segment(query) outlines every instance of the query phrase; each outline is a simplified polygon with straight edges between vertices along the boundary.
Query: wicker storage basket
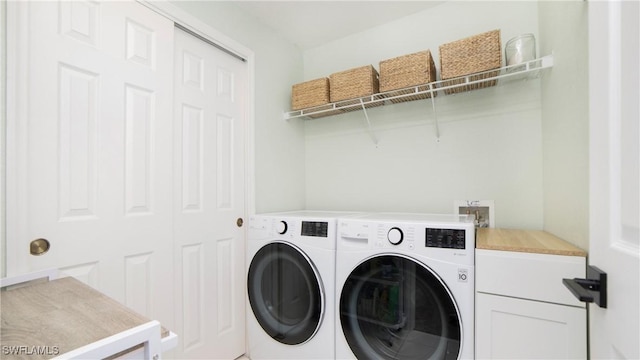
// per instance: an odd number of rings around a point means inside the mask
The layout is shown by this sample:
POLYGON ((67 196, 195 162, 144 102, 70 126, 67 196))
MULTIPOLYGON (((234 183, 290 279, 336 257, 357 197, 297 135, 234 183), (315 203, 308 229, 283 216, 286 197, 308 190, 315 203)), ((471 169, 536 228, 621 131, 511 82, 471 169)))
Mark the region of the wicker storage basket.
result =
MULTIPOLYGON (((428 86, 418 86, 436 81, 436 68, 430 51, 428 50, 380 61, 380 93, 412 87, 414 87, 410 89, 395 91, 390 94, 384 94, 383 96, 393 96, 414 93, 416 85, 419 91, 428 90, 428 86)), ((429 98, 431 95, 427 93, 398 99, 391 99, 393 103, 422 99, 429 98)))
POLYGON ((292 110, 299 110, 318 106, 328 104, 330 100, 329 79, 327 78, 321 78, 312 80, 297 84, 292 85, 291 106, 292 110))
MULTIPOLYGON (((441 71, 441 79, 445 80, 500 68, 502 65, 502 56, 500 36, 500 29, 487 32, 449 43, 439 46, 441 71)), ((492 80, 462 87, 451 89, 446 89, 445 93, 449 94, 464 91, 488 87, 496 85, 496 80, 492 80)), ((498 75, 498 71, 469 77, 470 82, 498 75)), ((450 86, 456 84, 464 83, 464 79, 441 83, 444 86, 450 86)))
POLYGON ((372 65, 368 65, 336 73, 330 75, 330 102, 337 102, 372 95, 379 92, 379 77, 378 73, 372 65))

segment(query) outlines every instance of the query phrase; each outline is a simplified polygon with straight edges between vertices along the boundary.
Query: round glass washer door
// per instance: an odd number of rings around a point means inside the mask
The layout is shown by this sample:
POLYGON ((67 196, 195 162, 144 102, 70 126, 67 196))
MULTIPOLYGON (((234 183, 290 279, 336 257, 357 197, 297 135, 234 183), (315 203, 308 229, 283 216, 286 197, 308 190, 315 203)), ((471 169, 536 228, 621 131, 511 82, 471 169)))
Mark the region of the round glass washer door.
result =
POLYGON ((288 244, 279 242, 274 242, 264 246, 256 253, 251 262, 248 273, 248 295, 251 308, 258 322, 267 334, 279 342, 288 345, 296 345, 306 342, 314 336, 322 322, 324 294, 321 281, 317 271, 308 257, 298 249, 288 244))
POLYGON ((460 351, 461 337, 461 325, 457 307, 448 289, 438 276, 427 267, 417 261, 398 255, 383 255, 370 258, 358 265, 351 273, 347 279, 342 290, 340 300, 340 317, 342 329, 350 348, 358 359, 399 359, 404 360, 421 359, 457 359, 460 351))

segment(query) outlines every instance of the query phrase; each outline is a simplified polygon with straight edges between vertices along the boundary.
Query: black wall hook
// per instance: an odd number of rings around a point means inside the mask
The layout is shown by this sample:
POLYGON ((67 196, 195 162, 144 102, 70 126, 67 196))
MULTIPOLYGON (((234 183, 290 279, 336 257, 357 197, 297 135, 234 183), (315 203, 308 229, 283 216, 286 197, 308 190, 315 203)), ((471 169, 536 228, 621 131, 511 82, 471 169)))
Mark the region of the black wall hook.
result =
POLYGON ((587 278, 585 279, 576 278, 572 279, 563 279, 563 284, 582 302, 594 302, 602 308, 607 308, 607 274, 595 266, 587 265, 587 278))

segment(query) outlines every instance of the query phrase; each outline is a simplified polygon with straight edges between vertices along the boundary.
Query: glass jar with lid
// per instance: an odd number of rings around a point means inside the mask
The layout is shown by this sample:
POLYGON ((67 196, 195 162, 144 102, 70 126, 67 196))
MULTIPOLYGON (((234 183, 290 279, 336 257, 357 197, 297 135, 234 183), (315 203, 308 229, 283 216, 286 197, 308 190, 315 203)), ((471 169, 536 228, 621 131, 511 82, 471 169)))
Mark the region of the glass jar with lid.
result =
MULTIPOLYGON (((513 38, 508 41, 505 47, 505 53, 506 65, 510 66, 519 64, 536 59, 536 51, 535 38, 533 34, 524 34, 513 38)), ((512 70, 522 70, 525 66, 512 68, 512 70)))

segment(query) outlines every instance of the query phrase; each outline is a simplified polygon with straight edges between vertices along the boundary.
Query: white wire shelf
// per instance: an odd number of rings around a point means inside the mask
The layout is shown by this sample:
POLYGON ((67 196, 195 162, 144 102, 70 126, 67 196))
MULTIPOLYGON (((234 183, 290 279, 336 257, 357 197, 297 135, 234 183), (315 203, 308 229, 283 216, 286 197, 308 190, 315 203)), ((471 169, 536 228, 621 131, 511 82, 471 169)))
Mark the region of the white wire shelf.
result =
MULTIPOLYGON (((434 82, 416 86, 362 97, 294 111, 285 112, 284 119, 307 118, 313 119, 328 116, 332 116, 354 111, 363 111, 369 124, 368 116, 365 109, 369 108, 408 101, 427 99, 431 99, 433 110, 435 115, 435 103, 434 98, 439 95, 448 95, 501 84, 510 82, 514 80, 529 79, 539 77, 542 70, 553 66, 553 55, 548 55, 541 58, 515 65, 507 66, 501 68, 466 76, 434 82)), ((435 124, 437 130, 437 118, 435 124)), ((374 142, 378 141, 374 138, 374 142)))

